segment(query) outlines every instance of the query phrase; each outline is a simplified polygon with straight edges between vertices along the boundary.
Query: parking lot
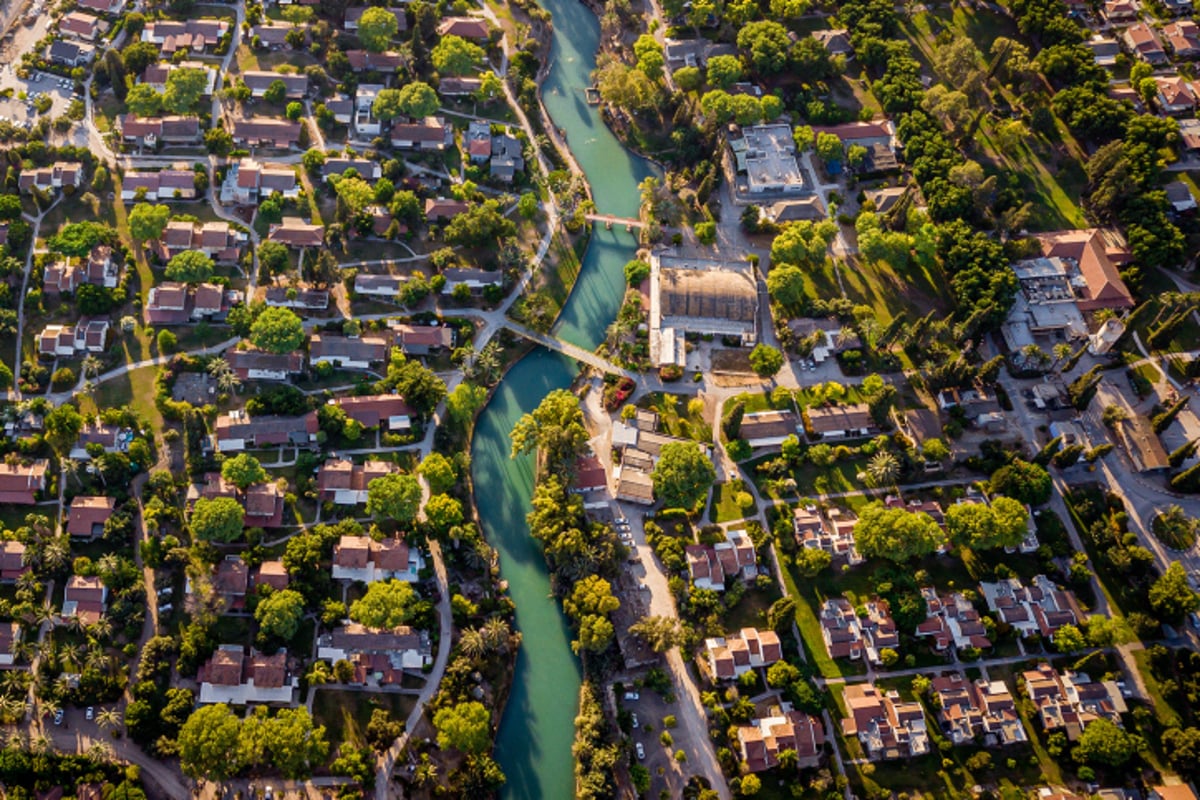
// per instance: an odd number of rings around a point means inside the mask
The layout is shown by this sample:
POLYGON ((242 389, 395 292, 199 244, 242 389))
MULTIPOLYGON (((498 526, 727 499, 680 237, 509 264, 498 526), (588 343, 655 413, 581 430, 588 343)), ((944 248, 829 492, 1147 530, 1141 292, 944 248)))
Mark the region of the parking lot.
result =
POLYGON ((682 797, 685 782, 684 772, 674 758, 675 746, 664 746, 661 737, 664 730, 670 733, 674 732, 664 727, 663 720, 667 717, 678 713, 678 703, 667 703, 657 692, 646 689, 634 689, 630 685, 624 694, 618 696, 619 706, 636 717, 637 726, 632 729, 633 754, 635 761, 649 770, 651 778, 651 791, 645 796, 657 798, 664 789, 673 797, 682 797), (642 747, 641 755, 636 748, 639 743, 642 747), (636 694, 637 700, 631 699, 636 694))
POLYGON ((42 97, 49 98, 51 105, 44 113, 48 119, 55 119, 66 112, 72 100, 82 96, 74 93, 74 81, 35 70, 26 81, 18 77, 11 64, 5 64, 0 67, 0 93, 7 93, 11 89, 11 95, 0 98, 0 121, 8 121, 23 127, 29 127, 40 117, 35 102, 42 97))

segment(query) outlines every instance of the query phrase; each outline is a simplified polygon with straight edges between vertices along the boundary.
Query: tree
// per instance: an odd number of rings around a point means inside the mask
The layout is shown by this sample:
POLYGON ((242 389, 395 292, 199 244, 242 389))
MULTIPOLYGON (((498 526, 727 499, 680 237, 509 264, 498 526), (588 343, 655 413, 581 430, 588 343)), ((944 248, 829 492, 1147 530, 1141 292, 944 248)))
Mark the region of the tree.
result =
POLYGON ((491 747, 491 712, 481 703, 475 701, 442 707, 434 715, 434 725, 437 731, 438 746, 443 749, 454 749, 468 754, 477 755, 487 752, 491 747))
POLYGON ((359 177, 343 177, 336 180, 334 187, 338 198, 352 217, 374 201, 374 191, 370 184, 359 177))
POLYGON ((410 524, 416 517, 422 496, 420 484, 414 475, 394 473, 373 479, 368 485, 367 513, 377 518, 394 520, 402 526, 410 524))
POLYGON ((305 598, 298 591, 291 589, 273 592, 259 602, 254 613, 262 634, 268 637, 286 642, 291 640, 298 630, 305 612, 305 598))
POLYGON ((277 105, 283 102, 287 95, 287 85, 280 79, 276 79, 269 84, 263 94, 263 98, 265 102, 277 105))
POLYGON ((238 768, 237 752, 240 726, 237 716, 223 703, 199 706, 190 716, 180 730, 177 741, 181 770, 192 779, 224 780, 235 774, 238 768))
POLYGON ((244 509, 236 499, 227 497, 201 498, 194 505, 189 524, 193 538, 199 541, 231 542, 241 535, 244 524, 244 509))
POLYGON ((178 343, 176 335, 170 330, 163 329, 158 332, 156 338, 158 349, 160 354, 169 354, 176 351, 178 343))
POLYGON ((465 518, 461 502, 456 499, 445 494, 435 494, 427 501, 425 509, 426 520, 438 532, 446 532, 455 526, 461 524, 465 518))
POLYGON ((741 781, 739 791, 739 795, 746 797, 754 796, 758 794, 762 787, 761 779, 752 772, 741 777, 741 781))
POLYGON ((899 476, 900 470, 900 462, 892 452, 885 450, 879 450, 867 463, 865 473, 871 484, 875 486, 886 486, 894 483, 899 476))
POLYGON ((461 76, 474 72, 478 65, 483 61, 485 54, 482 48, 463 38, 455 35, 449 34, 442 37, 432 51, 431 56, 434 67, 440 75, 461 76))
POLYGON ((383 630, 391 630, 407 622, 416 599, 416 595, 409 584, 394 578, 386 581, 378 581, 369 585, 366 593, 350 605, 349 615, 352 620, 369 628, 383 630))
POLYGON ((1028 533, 1028 513, 1022 504, 1008 497, 996 496, 991 506, 981 503, 960 503, 952 505, 946 512, 946 524, 948 536, 956 545, 979 549, 986 549, 1018 546, 1028 533))
POLYGON ((1162 622, 1177 623, 1187 614, 1196 611, 1200 606, 1200 597, 1191 587, 1188 581, 1187 573, 1178 561, 1172 561, 1165 571, 1150 588, 1148 598, 1152 609, 1162 622))
POLYGON ((202 251, 196 250, 185 250, 172 257, 165 268, 165 276, 170 280, 193 284, 204 282, 211 278, 214 272, 214 261, 202 251))
POLYGON ((832 554, 822 549, 805 547, 795 555, 794 560, 797 569, 803 577, 813 578, 829 567, 832 562, 832 554))
POLYGON ((749 360, 752 368, 758 376, 766 378, 773 376, 779 372, 783 365, 784 359, 782 352, 778 349, 764 343, 759 343, 750 351, 749 360))
POLYGON ((226 459, 222 465, 221 470, 222 478, 236 486, 239 490, 244 491, 253 484, 265 482, 268 478, 268 474, 257 458, 247 453, 240 453, 234 457, 226 459))
POLYGON ((540 205, 537 195, 533 192, 524 192, 518 200, 518 211, 524 219, 531 220, 536 216, 540 205))
POLYGON ((376 117, 385 122, 397 118, 405 113, 401 103, 401 89, 388 88, 379 91, 372 105, 372 112, 376 117))
POLYGON ((204 139, 206 147, 209 153, 222 157, 226 156, 233 150, 234 142, 231 134, 223 128, 219 127, 214 127, 205 132, 204 139))
POLYGON ((682 638, 682 633, 679 622, 676 618, 665 616, 646 616, 629 626, 629 633, 644 641, 655 653, 664 653, 679 644, 682 638))
POLYGON ((153 205, 146 203, 137 203, 129 213, 128 220, 131 235, 137 242, 144 242, 157 239, 161 237, 169 221, 171 214, 170 208, 166 205, 153 205))
POLYGON ((1060 627, 1052 634, 1052 640, 1057 650, 1062 653, 1074 653, 1084 649, 1087 643, 1081 631, 1074 625, 1067 624, 1060 627))
POLYGON ((929 555, 937 551, 945 541, 945 535, 935 521, 925 512, 910 512, 903 508, 887 508, 880 502, 876 501, 866 505, 861 511, 853 531, 858 551, 867 557, 882 557, 899 563, 914 558, 929 555))
POLYGON ((66 452, 77 440, 85 420, 75 407, 69 404, 63 404, 52 409, 44 418, 43 423, 48 441, 60 453, 66 452))
POLYGON ((358 34, 359 40, 365 50, 378 53, 386 50, 398 31, 398 22, 395 15, 388 8, 375 6, 367 9, 360 18, 358 28, 358 34))
POLYGON ((279 242, 265 241, 258 246, 257 255, 260 267, 273 275, 284 274, 290 267, 290 260, 286 246, 279 242))
POLYGON ((449 492, 456 485, 458 478, 458 474, 453 462, 440 453, 431 451, 421 462, 418 468, 419 473, 429 482, 431 493, 438 494, 449 492))
POLYGON ((1017 458, 991 475, 990 486, 992 492, 1002 494, 1028 505, 1040 505, 1049 501, 1052 487, 1052 482, 1049 474, 1043 467, 1017 458))
POLYGON ((715 469, 711 461, 697 443, 671 442, 661 448, 659 459, 651 475, 655 496, 670 508, 682 508, 691 511, 703 500, 716 478, 715 469))
POLYGON ((710 86, 727 91, 736 83, 741 80, 743 75, 741 62, 736 56, 728 55, 718 55, 712 57, 708 60, 706 78, 710 86))
POLYGON ((151 117, 157 115, 162 109, 162 95, 150 85, 143 83, 138 83, 128 91, 126 98, 126 105, 130 112, 138 117, 151 117))
POLYGON ((1124 731, 1107 718, 1099 718, 1090 722, 1078 739, 1078 745, 1073 755, 1075 759, 1081 762, 1116 768, 1123 767, 1138 751, 1140 742, 1138 738, 1124 731))
POLYGON ((565 388, 549 393, 534 411, 521 417, 511 431, 512 458, 536 449, 544 474, 567 475, 573 474, 575 460, 583 453, 588 439, 578 398, 565 388))
POLYGON ((834 162, 841 162, 844 157, 844 152, 842 142, 836 135, 823 132, 816 135, 816 154, 827 166, 834 162))
POLYGON ((782 24, 772 21, 755 21, 742 27, 737 36, 737 46, 748 53, 749 60, 756 71, 764 75, 769 75, 780 72, 787 66, 789 52, 791 45, 787 30, 782 24))
POLYGON ((207 87, 208 77, 206 70, 198 68, 184 67, 176 67, 169 72, 162 98, 162 105, 166 111, 179 115, 189 113, 200 99, 207 87))
POLYGON ((635 259, 627 262, 624 268, 624 272, 627 284, 632 287, 640 286, 649 276, 651 271, 650 265, 644 261, 635 259))
POLYGON ((397 102, 399 110, 406 115, 418 119, 422 119, 436 112, 441 103, 436 92, 430 85, 420 81, 414 81, 407 84, 400 90, 397 102))
POLYGON ((268 307, 261 312, 250 327, 250 342, 260 349, 277 354, 284 354, 292 352, 299 348, 306 340, 302 320, 290 309, 279 307, 268 307))
POLYGON ((293 101, 288 103, 285 109, 285 115, 288 120, 295 121, 299 121, 299 120, 303 114, 304 108, 300 102, 296 101, 293 101))
POLYGON ((1163 732, 1161 741, 1164 752, 1169 763, 1176 769, 1184 773, 1194 773, 1200 760, 1200 729, 1193 727, 1189 727, 1185 729, 1171 728, 1163 732))

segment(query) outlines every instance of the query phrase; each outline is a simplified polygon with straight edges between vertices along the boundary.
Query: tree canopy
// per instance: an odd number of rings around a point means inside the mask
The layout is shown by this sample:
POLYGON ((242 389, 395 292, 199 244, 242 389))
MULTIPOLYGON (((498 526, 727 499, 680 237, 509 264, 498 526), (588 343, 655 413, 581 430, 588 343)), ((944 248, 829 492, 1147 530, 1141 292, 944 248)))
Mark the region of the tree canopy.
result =
POLYGON ((583 423, 583 417, 578 398, 568 390, 560 389, 549 393, 533 412, 523 415, 514 426, 511 435, 513 458, 537 450, 544 474, 573 475, 575 460, 585 451, 588 435, 583 423))
POLYGON ((408 474, 393 473, 370 480, 368 487, 367 513, 377 518, 394 520, 402 526, 410 524, 416 517, 422 496, 420 484, 415 476, 408 474))
POLYGON ((934 519, 924 512, 911 512, 903 508, 891 508, 884 506, 882 502, 875 501, 868 504, 860 511, 858 521, 854 528, 854 535, 858 551, 864 556, 885 558, 899 563, 936 552, 945 541, 945 535, 934 519))
POLYGON ((393 578, 389 580, 371 583, 363 597, 350 604, 349 615, 352 620, 372 629, 391 630, 406 623, 409 619, 416 596, 411 586, 407 583, 393 578))
POLYGON ((169 280, 193 284, 204 282, 211 278, 214 272, 214 262, 208 255, 198 250, 186 250, 172 257, 166 266, 165 275, 169 280))
POLYGON ((996 496, 990 505, 982 503, 957 503, 950 506, 945 513, 947 530, 950 539, 954 544, 975 549, 984 549, 1017 547, 1028 533, 1028 513, 1021 503, 1008 497, 996 496))
POLYGON ((440 101, 436 92, 432 87, 421 81, 413 81, 400 88, 396 102, 400 112, 416 119, 421 119, 430 115, 437 111, 440 101))
POLYGON ((283 354, 292 352, 299 348, 306 340, 302 320, 290 309, 279 307, 269 307, 262 310, 251 326, 249 339, 258 348, 272 353, 283 354))
POLYGON ((128 220, 131 235, 136 241, 143 242, 157 239, 161 237, 170 219, 171 213, 170 208, 166 205, 154 205, 147 203, 137 203, 129 213, 128 220))
POLYGON ((244 524, 244 509, 236 499, 228 497, 205 498, 201 497, 194 505, 189 523, 193 539, 204 541, 231 542, 241 535, 244 524))
POLYGON ((385 7, 373 6, 365 10, 358 21, 358 34, 359 40, 365 50, 372 52, 384 52, 398 32, 399 23, 391 10, 385 7))
POLYGON ((1186 571, 1178 561, 1172 561, 1164 572, 1150 588, 1148 597, 1151 607, 1161 620, 1168 623, 1176 623, 1183 619, 1186 614, 1196 611, 1200 606, 1200 596, 1191 588, 1186 571))
POLYGON ((670 508, 682 508, 691 511, 705 498, 716 477, 715 468, 699 444, 690 442, 670 442, 661 448, 659 459, 651 474, 655 496, 670 508))
POLYGON ((475 701, 442 707, 435 713, 433 722, 437 732, 437 740, 440 748, 457 750, 470 754, 483 754, 491 749, 491 713, 483 704, 475 701))
POLYGON ((259 602, 254 614, 262 633, 269 637, 283 641, 290 641, 298 630, 305 611, 305 599, 299 592, 293 589, 273 592, 259 602))
POLYGON ((992 491, 1029 505, 1040 505, 1050 500, 1052 482, 1049 474, 1041 465, 1015 459, 992 474, 990 481, 990 487, 992 491))
POLYGON ((264 482, 268 479, 268 474, 256 457, 247 453, 239 453, 238 455, 226 459, 221 466, 222 478, 243 491, 253 484, 264 482))
POLYGON ((468 75, 475 71, 484 58, 485 54, 482 48, 461 37, 451 34, 442 37, 431 53, 432 63, 440 75, 459 76, 468 75))

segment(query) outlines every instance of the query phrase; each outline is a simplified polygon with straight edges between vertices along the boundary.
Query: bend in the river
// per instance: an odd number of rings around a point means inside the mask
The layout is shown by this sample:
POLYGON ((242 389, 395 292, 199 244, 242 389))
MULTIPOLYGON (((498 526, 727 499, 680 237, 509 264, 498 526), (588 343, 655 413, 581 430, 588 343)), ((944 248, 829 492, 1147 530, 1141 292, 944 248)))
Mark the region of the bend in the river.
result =
MULTIPOLYGON (((533 461, 529 458, 510 460, 510 431, 517 418, 534 408, 549 391, 568 386, 576 375, 575 363, 563 356, 539 348, 510 369, 478 421, 474 435, 472 468, 477 506, 487 540, 499 551, 502 577, 508 581, 523 639, 511 691, 498 734, 497 757, 508 779, 502 796, 516 800, 564 800, 573 796, 573 764, 571 749, 580 678, 579 664, 570 648, 570 633, 553 597, 540 545, 530 536, 526 520, 533 488, 533 461)), ((553 122, 563 131, 574 156, 588 178, 596 205, 603 213, 636 218, 639 204, 638 183, 653 172, 649 164, 626 150, 584 99, 599 43, 599 24, 594 14, 577 0, 540 0, 553 17, 552 63, 541 93, 553 122)), ((619 308, 624 292, 623 266, 633 255, 637 242, 624 230, 595 228, 577 282, 556 326, 558 336, 590 350, 598 345, 619 308)))

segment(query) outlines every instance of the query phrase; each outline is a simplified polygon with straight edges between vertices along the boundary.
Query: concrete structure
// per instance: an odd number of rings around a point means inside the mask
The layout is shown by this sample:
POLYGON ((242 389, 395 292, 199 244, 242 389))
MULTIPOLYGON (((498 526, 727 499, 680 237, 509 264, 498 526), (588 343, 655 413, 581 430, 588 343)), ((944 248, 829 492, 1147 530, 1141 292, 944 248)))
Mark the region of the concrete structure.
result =
POLYGON ((411 583, 417 582, 424 563, 418 550, 410 547, 400 537, 377 542, 366 536, 343 536, 334 547, 331 574, 334 579, 370 583, 394 579, 411 583))
POLYGON ((685 257, 655 253, 650 256, 650 354, 658 366, 673 364, 683 367, 687 361, 683 335, 687 333, 735 338, 744 346, 754 345, 758 339, 758 306, 759 294, 752 267, 749 263, 685 257))
POLYGON ((791 127, 783 123, 743 127, 742 138, 730 140, 730 145, 738 171, 745 172, 747 191, 751 198, 775 195, 795 195, 812 191, 807 185, 796 157, 796 148, 791 127))
POLYGON ((929 741, 924 712, 920 703, 900 700, 897 691, 884 692, 869 683, 846 685, 844 696, 849 716, 841 722, 845 736, 857 736, 868 759, 874 761, 917 757, 929 753, 929 741))
POLYGON ((733 680, 751 670, 769 667, 783 657, 782 648, 778 635, 773 631, 762 631, 751 628, 745 628, 728 637, 709 638, 704 642, 711 676, 716 681, 733 680))

